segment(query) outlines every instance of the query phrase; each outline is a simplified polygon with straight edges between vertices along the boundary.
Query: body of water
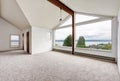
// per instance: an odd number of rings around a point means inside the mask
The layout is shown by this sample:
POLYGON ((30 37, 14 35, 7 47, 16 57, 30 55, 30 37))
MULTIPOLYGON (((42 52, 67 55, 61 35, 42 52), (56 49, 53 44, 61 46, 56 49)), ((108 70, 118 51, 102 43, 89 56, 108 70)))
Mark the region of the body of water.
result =
MULTIPOLYGON (((85 42, 86 46, 92 45, 95 44, 93 45, 102 44, 106 44, 111 43, 111 40, 86 40, 85 42)), ((63 46, 63 44, 64 40, 55 40, 55 45, 62 46, 63 46)), ((77 39, 75 42, 75 46, 77 43, 77 39)))

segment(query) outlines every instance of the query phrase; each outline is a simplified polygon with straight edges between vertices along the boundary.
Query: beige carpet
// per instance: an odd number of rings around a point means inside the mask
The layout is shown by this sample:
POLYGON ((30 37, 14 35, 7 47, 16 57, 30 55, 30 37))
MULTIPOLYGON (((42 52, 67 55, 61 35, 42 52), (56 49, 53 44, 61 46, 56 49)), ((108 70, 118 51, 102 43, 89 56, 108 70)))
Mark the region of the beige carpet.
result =
POLYGON ((0 81, 120 81, 120 77, 119 77, 117 65, 113 63, 105 62, 93 59, 77 56, 56 52, 48 52, 40 54, 32 55, 25 54, 21 51, 13 51, 15 52, 1 53, 0 54, 0 81))

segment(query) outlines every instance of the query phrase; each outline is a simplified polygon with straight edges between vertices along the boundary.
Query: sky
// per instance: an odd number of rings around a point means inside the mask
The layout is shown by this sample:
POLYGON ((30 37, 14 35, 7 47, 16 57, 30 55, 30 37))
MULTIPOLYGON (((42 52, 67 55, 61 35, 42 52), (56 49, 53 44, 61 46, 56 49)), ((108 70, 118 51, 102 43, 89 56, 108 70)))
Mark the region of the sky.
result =
MULTIPOLYGON (((77 41, 79 37, 80 36, 84 36, 85 38, 85 40, 111 40, 111 20, 106 20, 108 21, 104 21, 95 23, 89 24, 78 26, 77 25, 76 30, 75 37, 77 41)), ((55 40, 63 40, 70 34, 72 34, 72 29, 70 26, 69 28, 65 28, 59 29, 55 31, 55 40)), ((66 22, 66 24, 69 24, 69 22, 66 22)), ((91 19, 89 18, 88 18, 89 20, 91 19)), ((83 20, 85 20, 84 18, 83 20)))
POLYGON ((11 35, 11 40, 19 40, 19 35, 11 35))

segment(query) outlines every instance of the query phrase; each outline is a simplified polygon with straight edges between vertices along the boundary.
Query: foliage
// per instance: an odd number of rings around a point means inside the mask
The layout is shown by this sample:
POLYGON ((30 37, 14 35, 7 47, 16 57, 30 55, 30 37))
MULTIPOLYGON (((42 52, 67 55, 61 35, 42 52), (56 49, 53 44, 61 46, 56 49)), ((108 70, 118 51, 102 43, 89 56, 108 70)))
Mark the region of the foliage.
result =
POLYGON ((77 47, 85 48, 86 47, 85 42, 85 38, 82 36, 80 36, 78 41, 77 42, 76 48, 77 47))
POLYGON ((66 37, 64 41, 63 46, 72 46, 72 36, 70 35, 66 37))
POLYGON ((109 42, 108 44, 104 44, 102 47, 102 49, 109 50, 111 50, 112 46, 109 42))
POLYGON ((111 50, 112 49, 112 45, 109 43, 107 44, 103 44, 91 45, 87 46, 87 48, 94 48, 98 49, 111 50))

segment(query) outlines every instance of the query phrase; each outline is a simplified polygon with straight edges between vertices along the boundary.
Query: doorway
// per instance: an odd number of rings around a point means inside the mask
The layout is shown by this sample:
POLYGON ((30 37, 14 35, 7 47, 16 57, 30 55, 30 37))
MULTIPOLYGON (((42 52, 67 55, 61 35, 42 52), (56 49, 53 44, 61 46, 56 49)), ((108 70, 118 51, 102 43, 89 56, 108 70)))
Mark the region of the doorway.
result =
POLYGON ((22 35, 22 48, 24 51, 24 32, 22 35))
POLYGON ((27 53, 30 53, 29 48, 29 32, 27 32, 26 35, 26 41, 27 53))

